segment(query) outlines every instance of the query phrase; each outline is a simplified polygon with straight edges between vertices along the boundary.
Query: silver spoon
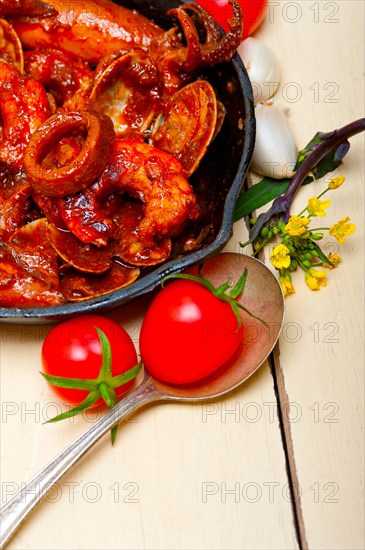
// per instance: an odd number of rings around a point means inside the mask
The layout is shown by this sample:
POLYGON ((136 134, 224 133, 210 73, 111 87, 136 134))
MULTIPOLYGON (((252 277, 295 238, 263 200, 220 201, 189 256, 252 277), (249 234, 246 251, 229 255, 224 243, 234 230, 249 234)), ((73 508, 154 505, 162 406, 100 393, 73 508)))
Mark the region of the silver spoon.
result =
POLYGON ((117 424, 147 404, 163 401, 193 402, 209 400, 219 397, 234 389, 246 380, 258 369, 268 356, 277 342, 283 322, 284 312, 284 302, 281 288, 276 278, 262 262, 251 257, 232 253, 224 253, 207 262, 204 267, 204 274, 216 287, 230 279, 237 280, 246 266, 248 275, 245 291, 239 300, 254 314, 265 320, 268 326, 268 331, 261 322, 241 312, 245 328, 243 347, 229 363, 204 380, 189 386, 170 386, 154 379, 146 372, 142 381, 132 392, 98 420, 95 424, 79 437, 49 463, 0 508, 0 549, 4 547, 31 511, 42 499, 53 486, 97 441, 117 424))

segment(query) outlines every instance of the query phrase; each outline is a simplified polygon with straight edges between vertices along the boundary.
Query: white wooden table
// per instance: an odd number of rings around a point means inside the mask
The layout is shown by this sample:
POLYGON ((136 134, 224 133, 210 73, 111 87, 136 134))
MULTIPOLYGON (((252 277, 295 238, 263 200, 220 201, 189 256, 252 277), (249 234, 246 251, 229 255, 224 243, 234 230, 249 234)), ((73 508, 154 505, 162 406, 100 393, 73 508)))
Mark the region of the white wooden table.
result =
MULTIPOLYGON (((300 273, 295 278, 296 294, 288 298, 284 329, 273 357, 245 385, 225 399, 209 405, 163 405, 149 408, 123 426, 114 449, 105 438, 84 458, 35 511, 9 545, 11 549, 287 549, 298 548, 325 549, 364 549, 364 366, 363 361, 364 307, 364 135, 351 139, 351 149, 338 173, 346 176, 346 184, 333 194, 328 218, 331 224, 348 214, 358 229, 341 249, 342 265, 328 275, 328 286, 319 292, 309 292, 300 273)), ((274 50, 282 65, 283 79, 276 101, 290 108, 290 120, 300 149, 318 130, 329 131, 363 116, 364 100, 364 4, 361 0, 303 1, 270 0, 267 18, 256 35, 274 50)), ((43 423, 60 411, 60 405, 39 376, 41 345, 49 327, 1 325, 1 496, 3 501, 95 420, 80 417, 51 426, 43 423)), ((144 299, 110 314, 127 329, 137 345, 140 321, 149 299, 144 299)), ((326 181, 302 188, 294 203, 300 211, 308 199, 326 187, 326 181)), ((243 222, 238 222, 227 250, 237 252, 247 233, 243 222)))

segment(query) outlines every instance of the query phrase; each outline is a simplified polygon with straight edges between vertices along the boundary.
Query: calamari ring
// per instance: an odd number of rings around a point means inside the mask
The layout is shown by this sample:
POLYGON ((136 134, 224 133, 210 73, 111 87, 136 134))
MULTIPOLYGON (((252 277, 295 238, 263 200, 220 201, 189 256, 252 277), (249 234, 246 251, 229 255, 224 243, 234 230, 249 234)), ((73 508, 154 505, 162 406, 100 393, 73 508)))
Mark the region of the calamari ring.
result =
POLYGON ((80 111, 81 112, 62 113, 54 115, 47 120, 33 135, 25 151, 24 166, 26 174, 32 186, 35 190, 48 196, 55 196, 60 197, 75 193, 84 189, 100 177, 109 160, 115 136, 112 120, 103 114, 80 111), (58 144, 61 139, 76 132, 86 134, 81 151, 71 162, 62 166, 44 167, 43 162, 58 144))

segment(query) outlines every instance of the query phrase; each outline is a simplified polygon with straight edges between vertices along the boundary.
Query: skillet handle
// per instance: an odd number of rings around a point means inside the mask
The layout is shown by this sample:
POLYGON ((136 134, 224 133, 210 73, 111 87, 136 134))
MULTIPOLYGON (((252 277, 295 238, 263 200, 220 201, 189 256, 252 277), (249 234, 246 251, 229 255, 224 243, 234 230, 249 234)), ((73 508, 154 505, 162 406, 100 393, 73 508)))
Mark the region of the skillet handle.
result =
POLYGON ((23 522, 32 509, 36 506, 54 485, 98 440, 122 420, 131 415, 140 408, 149 403, 167 398, 158 391, 149 375, 145 375, 144 380, 135 390, 104 415, 83 434, 79 437, 57 456, 27 483, 13 496, 0 507, 0 549, 4 548, 17 529, 23 522))

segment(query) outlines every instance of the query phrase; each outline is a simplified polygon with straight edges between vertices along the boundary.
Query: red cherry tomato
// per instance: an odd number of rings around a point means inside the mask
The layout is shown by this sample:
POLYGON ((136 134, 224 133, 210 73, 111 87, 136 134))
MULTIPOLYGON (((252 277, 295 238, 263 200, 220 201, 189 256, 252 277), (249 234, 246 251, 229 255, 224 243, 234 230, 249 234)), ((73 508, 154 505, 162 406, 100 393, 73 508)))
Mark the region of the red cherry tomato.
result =
POLYGON ((188 280, 177 280, 170 283, 157 294, 150 306, 143 321, 140 337, 140 350, 142 361, 151 375, 165 382, 173 384, 188 384, 204 378, 226 363, 235 352, 242 341, 243 335, 242 325, 238 329, 238 321, 230 305, 217 298, 208 290, 197 282, 188 280))
MULTIPOLYGON (((138 362, 134 344, 126 331, 116 323, 104 317, 96 315, 88 315, 71 319, 56 326, 50 331, 45 339, 42 349, 42 362, 44 373, 51 375, 66 378, 95 379, 98 377, 102 362, 102 353, 100 341, 95 326, 102 330, 110 342, 112 357, 112 376, 117 376, 134 367, 138 362)), ((89 391, 76 389, 62 388, 51 385, 52 390, 67 403, 81 403, 87 396, 89 391)), ((115 390, 117 398, 126 392, 132 383, 132 381, 122 385, 115 390)), ((94 406, 101 404, 103 400, 99 399, 94 406)))
MULTIPOLYGON (((241 6, 243 23, 243 32, 242 39, 243 39, 252 34, 260 24, 264 18, 267 7, 267 0, 238 0, 241 6)), ((228 1, 229 0, 198 0, 196 1, 211 14, 226 32, 229 28, 227 22, 232 16, 232 8, 228 1)))

